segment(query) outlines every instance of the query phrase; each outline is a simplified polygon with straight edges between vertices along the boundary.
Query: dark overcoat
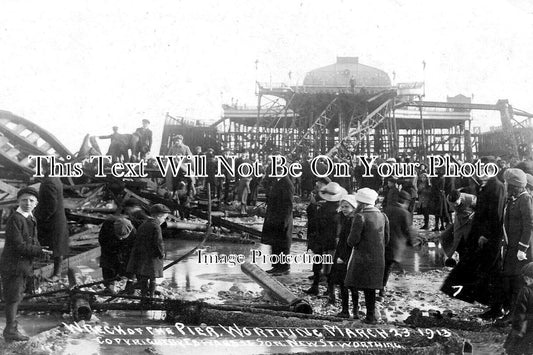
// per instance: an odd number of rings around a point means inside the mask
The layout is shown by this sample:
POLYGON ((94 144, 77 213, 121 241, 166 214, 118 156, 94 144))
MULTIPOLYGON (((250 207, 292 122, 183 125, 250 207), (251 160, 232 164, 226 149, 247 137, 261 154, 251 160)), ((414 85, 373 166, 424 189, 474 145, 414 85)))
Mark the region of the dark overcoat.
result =
POLYGON ((503 275, 510 276, 517 276, 521 274, 522 267, 533 260, 533 250, 531 241, 533 230, 533 214, 532 197, 525 191, 515 198, 511 197, 508 201, 504 218, 504 224, 505 228, 504 239, 503 275), (517 257, 518 250, 523 250, 527 247, 526 254, 528 259, 519 261, 517 257), (522 248, 519 247, 521 243, 522 248))
POLYGON ((286 175, 274 183, 267 198, 267 209, 263 225, 261 243, 269 245, 276 245, 283 247, 290 245, 292 239, 293 221, 293 205, 294 185, 286 175))
POLYGON ((417 233, 412 227, 412 214, 398 203, 395 203, 391 206, 387 207, 384 211, 389 221, 390 235, 390 239, 385 248, 385 259, 389 261, 402 262, 404 252, 408 245, 414 245, 417 233))
POLYGON ((120 239, 116 236, 114 224, 118 217, 117 216, 113 216, 104 221, 100 229, 98 241, 101 247, 100 266, 103 268, 111 269, 122 275, 125 273, 134 243, 136 230, 134 228, 126 238, 120 239))
POLYGON ((388 241, 389 237, 389 223, 387 217, 374 206, 367 206, 355 215, 347 242, 349 246, 353 247, 348 265, 348 269, 345 281, 346 287, 353 287, 357 289, 381 289, 383 286, 383 280, 385 265, 385 245, 388 241))
POLYGON ((499 257, 503 230, 504 207, 506 202, 506 190, 503 184, 496 177, 492 177, 487 182, 485 186, 481 187, 478 193, 476 207, 471 229, 468 239, 470 250, 476 250, 479 237, 483 236, 487 238, 488 242, 481 251, 482 263, 488 267, 494 264, 499 257))
POLYGON ((316 213, 312 218, 309 224, 315 224, 316 232, 315 234, 308 234, 308 248, 312 250, 314 253, 319 254, 329 251, 335 250, 336 245, 336 241, 339 225, 339 215, 337 211, 339 204, 338 202, 328 201, 322 201, 318 206, 316 213))
POLYGON ((20 275, 27 276, 31 276, 33 272, 32 266, 34 257, 39 257, 42 253, 42 249, 38 241, 36 224, 34 219, 28 220, 20 213, 14 212, 8 219, 6 223, 5 236, 5 243, 3 251, 0 257, 0 273, 5 276, 20 275))
POLYGON ((164 247, 161 227, 156 219, 150 218, 139 227, 135 236, 135 240, 128 265, 127 271, 136 274, 136 275, 151 278, 163 277, 163 269, 164 247))
POLYGON ((64 208, 63 187, 61 180, 57 177, 45 177, 42 182, 39 191, 38 205, 35 211, 35 216, 37 220, 38 235, 41 244, 49 246, 52 249, 54 257, 65 256, 68 254, 69 244, 69 236, 67 220, 64 208))
POLYGON ((506 198, 505 186, 495 177, 491 177, 479 190, 471 229, 467 241, 467 248, 464 259, 462 256, 459 262, 450 273, 444 282, 441 291, 452 297, 468 302, 477 302, 487 305, 491 305, 501 301, 503 296, 501 286, 502 282, 501 277, 502 260, 500 250, 503 231, 503 215, 506 198), (489 241, 482 247, 477 246, 480 235, 486 237, 489 241))

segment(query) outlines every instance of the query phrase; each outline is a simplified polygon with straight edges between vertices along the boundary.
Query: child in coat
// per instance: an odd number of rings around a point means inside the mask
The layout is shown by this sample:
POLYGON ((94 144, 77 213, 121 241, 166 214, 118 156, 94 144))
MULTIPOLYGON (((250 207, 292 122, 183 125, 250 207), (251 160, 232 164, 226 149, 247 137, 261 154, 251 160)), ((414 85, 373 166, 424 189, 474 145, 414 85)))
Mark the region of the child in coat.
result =
MULTIPOLYGON (((338 240, 334 256, 332 269, 328 278, 328 284, 339 285, 341 296, 341 312, 336 316, 344 318, 350 318, 349 307, 349 290, 351 290, 353 307, 353 318, 358 320, 358 292, 352 288, 348 289, 344 284, 344 280, 346 276, 347 268, 347 264, 350 257, 352 248, 347 243, 347 239, 350 233, 351 226, 357 205, 354 195, 346 195, 341 198, 339 209, 342 214, 340 231, 338 235, 338 240)), ((333 286, 330 296, 330 300, 334 300, 335 291, 333 286)))

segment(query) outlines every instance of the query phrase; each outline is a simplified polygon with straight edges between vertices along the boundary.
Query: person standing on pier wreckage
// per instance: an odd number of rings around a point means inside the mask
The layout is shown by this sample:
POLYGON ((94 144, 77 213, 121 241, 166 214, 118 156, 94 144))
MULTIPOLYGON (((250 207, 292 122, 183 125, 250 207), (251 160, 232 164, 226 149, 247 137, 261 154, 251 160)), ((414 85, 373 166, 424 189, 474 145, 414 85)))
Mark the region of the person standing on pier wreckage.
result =
POLYGON ((133 155, 136 159, 141 158, 139 159, 143 159, 147 156, 145 155, 150 152, 152 144, 152 131, 148 128, 150 124, 150 120, 144 119, 142 121, 142 127, 137 128, 134 135, 138 136, 138 139, 135 151, 133 155), (136 155, 139 154, 139 156, 136 155))
MULTIPOLYGON (((267 198, 267 208, 262 230, 261 243, 271 245, 271 255, 289 255, 292 240, 293 220, 293 196, 295 191, 294 186, 289 178, 286 174, 283 178, 267 178, 274 180, 268 193, 267 198)), ((290 264, 278 264, 272 264, 272 269, 268 270, 267 273, 280 275, 289 273, 290 269, 290 264)))
POLYGON ((35 212, 35 216, 37 220, 38 236, 42 245, 46 245, 52 249, 54 265, 53 274, 51 281, 57 281, 61 278, 62 264, 63 258, 68 255, 69 247, 69 236, 68 225, 64 207, 63 184, 59 177, 50 177, 50 168, 48 164, 44 164, 43 169, 44 178, 42 180, 39 190, 39 203, 35 212))
MULTIPOLYGON (((181 163, 180 170, 178 176, 173 177, 171 173, 167 171, 166 181, 169 188, 172 192, 172 198, 179 199, 178 195, 180 194, 179 190, 183 188, 183 182, 186 186, 186 195, 187 199, 192 198, 196 194, 196 190, 194 185, 195 181, 193 177, 187 178, 184 176, 185 172, 185 166, 181 163)), ((188 145, 183 144, 183 139, 184 139, 182 135, 175 135, 174 142, 169 149, 168 155, 181 156, 192 156, 192 153, 188 145)), ((183 204, 187 205, 188 201, 183 204)), ((184 163, 188 160, 183 160, 184 163)), ((193 164, 189 161, 188 163, 193 164)))
POLYGON ((98 136, 99 139, 110 139, 110 143, 107 154, 111 156, 113 162, 127 161, 129 155, 127 145, 123 140, 123 134, 118 133, 118 129, 117 125, 112 127, 113 132, 112 134, 103 136, 98 136))
POLYGON ((43 249, 39 243, 37 236, 37 223, 32 213, 37 204, 39 193, 31 187, 19 189, 17 194, 18 206, 16 210, 8 219, 6 223, 5 236, 5 245, 0 260, 0 273, 2 278, 3 296, 5 303, 6 327, 4 328, 3 335, 6 341, 27 341, 29 338, 18 331, 18 324, 16 320, 16 316, 19 304, 23 298, 23 294, 27 283, 27 278, 32 276, 33 272, 32 262, 33 258, 52 254, 52 251, 43 249))

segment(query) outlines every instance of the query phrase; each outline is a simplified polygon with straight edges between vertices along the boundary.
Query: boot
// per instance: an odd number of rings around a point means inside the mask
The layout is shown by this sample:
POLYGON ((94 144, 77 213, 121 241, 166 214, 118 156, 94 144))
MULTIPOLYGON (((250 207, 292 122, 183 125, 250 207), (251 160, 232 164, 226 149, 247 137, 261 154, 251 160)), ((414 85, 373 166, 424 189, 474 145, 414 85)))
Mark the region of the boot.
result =
POLYGON ((350 316, 348 309, 348 305, 349 301, 348 296, 349 298, 348 290, 346 289, 342 290, 341 291, 341 308, 342 306, 341 312, 336 315, 338 317, 345 318, 349 318, 350 316))
POLYGON ((16 321, 11 322, 13 323, 7 324, 6 322, 6 326, 3 332, 4 339, 7 341, 25 341, 29 340, 29 337, 24 335, 18 331, 18 322, 16 321))
POLYGON ((352 298, 353 312, 353 319, 355 320, 359 319, 359 308, 358 295, 358 291, 353 289, 351 289, 352 298))
POLYGON ((367 313, 366 311, 366 316, 364 322, 368 324, 377 324, 377 320, 375 312, 375 302, 376 298, 375 291, 374 289, 366 289, 368 290, 364 290, 366 307, 367 313))

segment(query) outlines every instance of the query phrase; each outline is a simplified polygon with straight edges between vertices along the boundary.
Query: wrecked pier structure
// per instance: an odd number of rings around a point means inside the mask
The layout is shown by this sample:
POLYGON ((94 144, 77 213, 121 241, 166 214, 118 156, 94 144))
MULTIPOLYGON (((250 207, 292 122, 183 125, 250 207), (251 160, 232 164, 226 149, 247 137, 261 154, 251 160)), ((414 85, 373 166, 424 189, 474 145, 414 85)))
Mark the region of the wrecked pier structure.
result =
POLYGON ((464 95, 449 96, 445 102, 424 101, 425 91, 424 82, 401 83, 393 84, 385 71, 360 63, 357 57, 338 57, 336 63, 308 72, 301 85, 289 85, 282 83, 257 83, 257 107, 223 105, 223 116, 209 126, 203 126, 198 122, 188 122, 168 116, 161 151, 163 155, 168 149, 173 136, 181 133, 189 146, 201 145, 204 149, 213 148, 218 154, 223 148, 234 152, 247 150, 258 155, 267 155, 277 152, 303 158, 320 154, 347 156, 354 155, 375 155, 385 157, 409 157, 413 160, 418 160, 428 155, 449 155, 461 161, 470 160, 487 152, 487 145, 480 147, 480 129, 472 125, 472 111, 478 110, 499 112, 504 129, 498 141, 503 150, 519 156, 519 151, 530 151, 532 142, 528 135, 518 134, 521 139, 515 140, 516 133, 504 133, 512 130, 521 132, 525 121, 532 116, 524 111, 515 109, 505 100, 500 100, 495 104, 477 104, 464 95), (525 146, 520 148, 516 142, 525 146))

